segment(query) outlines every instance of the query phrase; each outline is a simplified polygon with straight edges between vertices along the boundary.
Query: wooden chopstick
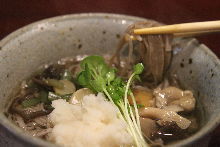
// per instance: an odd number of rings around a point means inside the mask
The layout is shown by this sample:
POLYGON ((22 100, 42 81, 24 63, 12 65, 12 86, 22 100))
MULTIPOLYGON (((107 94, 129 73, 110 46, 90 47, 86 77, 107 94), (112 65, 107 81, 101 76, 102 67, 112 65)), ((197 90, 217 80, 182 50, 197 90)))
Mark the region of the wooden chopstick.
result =
POLYGON ((208 31, 203 31, 191 32, 179 33, 175 33, 173 34, 175 38, 176 37, 193 37, 198 36, 211 34, 215 33, 219 33, 220 31, 220 30, 210 30, 208 31))
POLYGON ((170 25, 161 26, 157 27, 146 28, 138 29, 134 29, 134 34, 140 35, 145 34, 173 34, 178 36, 178 32, 179 34, 179 36, 185 34, 183 33, 188 33, 188 35, 193 33, 199 35, 197 34, 204 33, 210 33, 215 32, 220 30, 220 21, 205 21, 207 22, 202 22, 186 23, 170 25))

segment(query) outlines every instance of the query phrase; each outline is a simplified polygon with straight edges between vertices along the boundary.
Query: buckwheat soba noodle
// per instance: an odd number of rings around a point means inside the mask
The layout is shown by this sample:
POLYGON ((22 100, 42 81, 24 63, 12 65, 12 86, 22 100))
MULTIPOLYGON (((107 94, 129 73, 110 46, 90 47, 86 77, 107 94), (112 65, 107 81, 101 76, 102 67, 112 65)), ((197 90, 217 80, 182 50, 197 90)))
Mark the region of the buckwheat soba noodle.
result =
POLYGON ((95 146, 93 147, 132 146, 142 147, 151 146, 162 146, 178 140, 184 139, 197 131, 199 127, 198 118, 195 114, 195 107, 196 101, 192 92, 186 89, 182 89, 177 77, 172 76, 167 72, 172 61, 172 35, 144 35, 140 36, 134 35, 132 30, 136 28, 150 27, 160 25, 154 22, 140 22, 129 26, 121 40, 118 47, 113 55, 108 54, 103 56, 91 55, 81 55, 61 59, 56 63, 44 65, 42 69, 21 83, 20 89, 14 99, 7 113, 9 119, 26 132, 27 134, 44 139, 59 145, 67 147, 74 147, 95 146))

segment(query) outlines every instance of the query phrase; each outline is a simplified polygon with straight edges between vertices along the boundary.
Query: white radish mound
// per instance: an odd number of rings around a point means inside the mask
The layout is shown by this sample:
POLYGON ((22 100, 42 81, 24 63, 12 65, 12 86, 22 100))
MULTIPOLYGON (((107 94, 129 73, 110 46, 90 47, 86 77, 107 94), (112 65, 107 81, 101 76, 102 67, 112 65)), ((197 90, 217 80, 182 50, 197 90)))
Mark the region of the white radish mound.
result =
POLYGON ((76 104, 74 105, 69 103, 62 99, 56 100, 52 102, 52 106, 55 108, 49 116, 50 119, 54 126, 51 133, 49 138, 55 143, 65 147, 86 147, 90 146, 95 147, 107 147, 128 146, 132 146, 133 142, 132 138, 126 130, 126 126, 125 122, 118 118, 118 110, 116 106, 107 101, 103 94, 99 93, 97 96, 93 94, 88 95, 83 97, 82 104, 76 104))

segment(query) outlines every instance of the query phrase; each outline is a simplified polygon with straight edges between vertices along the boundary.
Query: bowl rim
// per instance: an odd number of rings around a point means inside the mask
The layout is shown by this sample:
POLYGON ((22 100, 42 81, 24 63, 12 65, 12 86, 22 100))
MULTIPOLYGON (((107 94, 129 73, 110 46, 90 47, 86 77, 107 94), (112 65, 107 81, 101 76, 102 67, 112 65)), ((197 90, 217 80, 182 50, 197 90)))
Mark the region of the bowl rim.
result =
MULTIPOLYGON (((19 36, 31 30, 31 29, 39 24, 47 22, 52 23, 61 22, 66 20, 77 19, 96 18, 100 19, 102 18, 117 19, 122 20, 122 19, 134 21, 152 20, 150 19, 140 17, 121 14, 109 13, 79 13, 77 14, 70 14, 64 15, 48 18, 41 20, 35 22, 27 25, 16 30, 5 37, 0 41, 0 47, 2 50, 4 46, 11 41, 15 39, 19 36)), ((0 117, 0 124, 11 134, 19 140, 23 142, 24 143, 33 144, 37 146, 57 146, 52 143, 43 140, 38 138, 32 137, 31 136, 21 132, 23 132, 24 131, 19 131, 12 122, 9 121, 3 113, 4 112, 1 112, 0 117)), ((220 121, 220 112, 219 115, 213 119, 208 121, 200 130, 191 136, 183 140, 181 140, 167 146, 184 146, 189 145, 200 139, 208 134, 212 131, 219 125, 220 121)), ((214 62, 218 65, 220 71, 220 62, 218 58, 209 48, 202 44, 201 46, 203 49, 212 60, 214 62)))

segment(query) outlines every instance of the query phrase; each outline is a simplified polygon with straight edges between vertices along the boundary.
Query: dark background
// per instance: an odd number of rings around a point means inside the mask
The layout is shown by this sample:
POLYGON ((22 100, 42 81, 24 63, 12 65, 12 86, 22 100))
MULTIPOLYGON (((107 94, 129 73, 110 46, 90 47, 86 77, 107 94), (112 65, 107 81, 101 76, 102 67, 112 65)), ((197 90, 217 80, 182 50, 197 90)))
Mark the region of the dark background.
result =
MULTIPOLYGON (((220 20, 220 0, 0 0, 0 40, 7 35, 17 29, 23 26, 31 23, 38 20, 55 16, 74 13, 95 12, 103 12, 125 14, 138 16, 153 19, 167 24, 202 21, 220 20)), ((213 34, 204 36, 198 38, 201 42, 205 44, 220 58, 220 41, 219 43, 220 34, 213 34)), ((213 132, 213 136, 210 143, 210 146, 220 146, 220 127, 213 132)))

